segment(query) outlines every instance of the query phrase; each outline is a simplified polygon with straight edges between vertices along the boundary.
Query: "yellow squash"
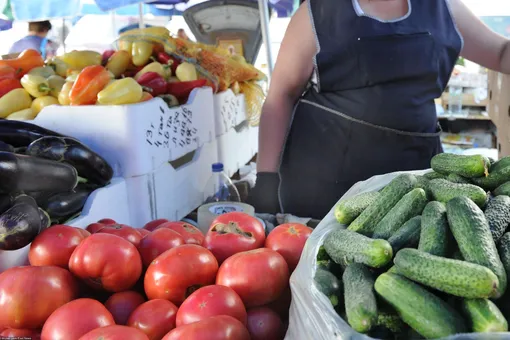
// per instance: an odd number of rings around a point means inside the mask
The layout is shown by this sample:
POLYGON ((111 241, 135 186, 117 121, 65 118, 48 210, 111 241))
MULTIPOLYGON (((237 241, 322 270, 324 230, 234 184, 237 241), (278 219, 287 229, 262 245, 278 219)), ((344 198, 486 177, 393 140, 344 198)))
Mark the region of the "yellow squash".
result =
POLYGON ((56 98, 58 98, 58 96, 63 87, 66 82, 66 81, 63 77, 56 75, 48 77, 48 83, 50 87, 50 95, 56 98))
POLYGON ((143 90, 141 86, 132 78, 123 78, 125 79, 116 80, 108 85, 108 86, 98 93, 97 99, 97 103, 101 105, 120 105, 136 103, 140 102, 142 98, 143 94, 143 90))
POLYGON ((26 91, 32 96, 38 98, 36 97, 41 97, 49 94, 50 88, 48 81, 42 76, 26 74, 21 79, 21 84, 26 91))
POLYGON ((44 96, 42 97, 36 98, 32 103, 31 108, 36 115, 44 108, 51 105, 58 105, 59 101, 54 97, 50 96, 44 96))
POLYGON ((12 90, 0 98, 0 118, 5 118, 11 114, 15 112, 30 108, 32 100, 28 92, 24 89, 18 89, 20 88, 12 90))
POLYGON ((102 56, 99 52, 91 51, 83 50, 85 51, 72 51, 65 54, 59 58, 64 61, 71 69, 80 70, 88 66, 101 65, 102 61, 102 56))
POLYGON ((20 121, 28 120, 32 120, 38 115, 30 108, 22 110, 13 113, 6 117, 7 120, 22 120, 20 121))

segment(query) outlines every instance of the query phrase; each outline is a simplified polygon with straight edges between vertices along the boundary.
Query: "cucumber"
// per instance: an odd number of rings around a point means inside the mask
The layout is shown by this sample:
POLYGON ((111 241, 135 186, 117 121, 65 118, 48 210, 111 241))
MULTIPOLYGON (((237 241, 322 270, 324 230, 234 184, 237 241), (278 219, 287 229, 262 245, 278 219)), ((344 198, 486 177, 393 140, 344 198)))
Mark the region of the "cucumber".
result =
POLYGON ((446 214, 446 207, 442 203, 435 201, 428 203, 422 212, 421 227, 421 231, 418 248, 420 250, 434 255, 446 257, 450 246, 452 237, 448 226, 446 214))
POLYGON ((487 176, 490 162, 487 158, 481 155, 468 155, 470 156, 446 153, 442 153, 434 156, 431 160, 431 166, 434 171, 444 174, 456 174, 468 178, 474 178, 487 176))
POLYGON ((402 320, 421 335, 427 338, 439 338, 465 332, 466 328, 461 316, 450 306, 445 302, 419 285, 399 275, 388 273, 384 273, 379 276, 375 283, 375 289, 377 293, 397 311, 402 320))
POLYGON ((446 179, 447 177, 448 176, 434 171, 430 171, 422 176, 429 180, 441 178, 442 179, 446 179))
POLYGON ((421 214, 428 201, 425 191, 421 188, 417 188, 404 195, 402 198, 386 215, 377 225, 374 230, 373 238, 380 239, 389 239, 405 222, 414 217, 421 214))
POLYGON ((486 204, 487 198, 487 193, 481 188, 475 185, 469 184, 464 184, 452 183, 446 180, 442 179, 436 179, 430 181, 429 185, 435 200, 441 202, 446 203, 450 200, 455 197, 464 196, 469 198, 479 206, 482 207, 486 204))
POLYGON ((386 240, 372 239, 352 231, 339 229, 335 230, 328 234, 324 242, 324 248, 333 261, 341 265, 347 265, 354 262, 364 264, 370 267, 378 268, 387 264, 391 261, 393 254, 391 246, 386 240))
POLYGON ((406 326, 399 316, 396 314, 385 312, 378 311, 377 325, 388 329, 394 333, 398 333, 403 331, 404 330, 406 326))
POLYGON ((489 173, 488 177, 484 177, 473 179, 472 178, 472 182, 486 190, 493 190, 497 188, 506 182, 510 181, 510 166, 508 166, 489 173))
POLYGON ((332 273, 322 268, 318 268, 315 273, 314 280, 315 287, 329 299, 334 308, 339 304, 339 299, 342 295, 342 282, 332 273))
POLYGON ((369 269, 363 265, 358 263, 353 263, 346 268, 342 278, 344 285, 344 293, 345 309, 347 316, 347 320, 350 326, 356 331, 362 333, 368 332, 372 327, 376 325, 378 315, 376 298, 374 290, 374 279, 369 269))
POLYGON ((421 225, 422 221, 422 216, 417 216, 412 218, 402 225, 388 240, 391 246, 394 253, 403 248, 414 248, 418 245, 420 238, 421 225))
POLYGON ((401 174, 391 181, 380 193, 379 197, 356 218, 347 229, 366 235, 371 235, 375 227, 384 217, 400 200, 403 196, 416 187, 417 181, 415 176, 410 174, 401 174))
POLYGON ((420 188, 424 190, 426 192, 428 200, 432 198, 432 194, 430 190, 429 185, 430 179, 424 176, 416 176, 417 182, 416 188, 420 188))
POLYGON ((467 184, 471 184, 471 181, 468 179, 459 175, 455 174, 451 173, 453 174, 449 174, 446 179, 451 182, 454 183, 467 184))
POLYGON ((493 296, 498 286, 498 278, 486 267, 468 262, 450 259, 433 255, 414 249, 402 249, 395 257, 394 261, 397 272, 409 279, 435 289, 455 296, 467 298, 486 298, 493 296))
POLYGON ((494 241, 498 241, 503 235, 508 227, 510 223, 510 197, 501 195, 490 199, 485 210, 485 216, 489 225, 490 230, 492 234, 494 241))
POLYGON ((506 167, 510 166, 510 156, 506 156, 497 161, 493 164, 492 165, 490 169, 490 172, 495 172, 500 170, 506 167))
POLYGON ((508 182, 506 182, 496 188, 492 193, 493 195, 498 196, 502 195, 509 196, 510 196, 510 181, 508 182))
POLYGON ((342 224, 348 225, 353 221, 370 205, 375 202, 380 193, 376 191, 374 192, 368 192, 364 193, 342 200, 335 208, 335 217, 338 222, 342 224))
POLYGON ((508 332, 508 325, 507 321, 500 310, 498 308, 493 302, 487 299, 465 299, 462 304, 463 310, 470 323, 471 329, 474 333, 508 332))
POLYGON ((505 269, 508 277, 509 274, 510 276, 510 233, 505 233, 500 239, 497 245, 498 253, 505 269))
POLYGON ((499 287, 495 294, 491 297, 498 298, 505 292, 507 285, 507 278, 505 270, 500 258, 487 221, 482 210, 472 201, 466 197, 456 197, 449 201, 446 206, 448 222, 453 235, 458 245, 460 251, 465 261, 481 265, 490 269, 499 278, 499 287))

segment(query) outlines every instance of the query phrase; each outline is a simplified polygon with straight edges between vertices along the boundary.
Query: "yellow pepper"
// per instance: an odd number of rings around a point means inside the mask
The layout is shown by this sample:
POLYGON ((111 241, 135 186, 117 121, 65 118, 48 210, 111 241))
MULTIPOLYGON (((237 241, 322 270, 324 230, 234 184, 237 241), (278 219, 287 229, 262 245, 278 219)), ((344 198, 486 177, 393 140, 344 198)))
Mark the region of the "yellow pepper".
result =
POLYGON ((18 89, 20 88, 12 90, 0 98, 0 118, 5 118, 11 114, 15 112, 30 108, 31 104, 32 104, 32 100, 28 92, 24 89, 18 89))
POLYGON ((71 69, 80 70, 88 66, 101 65, 102 61, 102 56, 100 53, 93 51, 86 51, 88 50, 80 51, 75 50, 67 53, 59 58, 64 61, 71 69))
POLYGON ((69 65, 59 58, 57 57, 52 57, 47 64, 47 66, 49 66, 53 68, 56 74, 62 77, 67 77, 68 69, 69 69, 69 65))
POLYGON ((48 83, 50 87, 50 95, 56 98, 58 98, 58 96, 63 87, 66 82, 66 80, 62 77, 57 75, 53 75, 48 78, 48 83))
POLYGON ((30 108, 22 110, 13 113, 6 117, 7 120, 32 120, 38 115, 30 108))
POLYGON ((143 68, 135 75, 134 79, 137 80, 144 74, 150 72, 154 72, 158 74, 164 78, 166 80, 170 78, 171 74, 171 69, 170 67, 166 65, 162 65, 161 63, 157 62, 152 62, 143 68))
POLYGON ((183 62, 177 67, 175 72, 178 79, 183 82, 186 81, 194 81, 198 79, 198 76, 196 68, 193 64, 185 62, 183 62))
POLYGON ((48 81, 42 76, 26 74, 21 79, 21 84, 26 91, 33 97, 41 97, 49 94, 50 90, 51 90, 48 81))
POLYGON ((69 94, 74 84, 74 82, 66 82, 63 86, 59 94, 58 95, 58 101, 60 105, 70 106, 70 101, 69 94))
POLYGON ((132 42, 128 40, 121 40, 123 39, 119 40, 118 45, 119 50, 122 50, 128 52, 131 56, 132 50, 132 42))
POLYGON ((42 96, 44 97, 39 97, 35 99, 32 103, 31 108, 37 116, 37 114, 44 108, 51 105, 58 105, 59 103, 57 99, 51 96, 42 96))
POLYGON ((142 86, 137 83, 133 78, 125 78, 123 79, 117 80, 110 84, 108 86, 98 93, 97 99, 97 103, 103 105, 121 105, 128 104, 137 103, 141 101, 143 95, 143 91, 142 86))
POLYGON ((51 76, 55 75, 55 72, 52 67, 48 66, 45 66, 41 67, 37 67, 29 71, 28 74, 32 75, 36 75, 41 76, 45 78, 49 78, 51 76))
POLYGON ((119 50, 112 55, 108 60, 106 65, 106 69, 110 71, 115 77, 118 77, 124 73, 127 69, 131 61, 131 56, 128 51, 123 50, 119 50))
POLYGON ((149 60, 152 54, 153 50, 153 43, 144 41, 138 40, 132 43, 132 49, 131 53, 132 57, 132 61, 135 66, 142 66, 146 64, 149 60))

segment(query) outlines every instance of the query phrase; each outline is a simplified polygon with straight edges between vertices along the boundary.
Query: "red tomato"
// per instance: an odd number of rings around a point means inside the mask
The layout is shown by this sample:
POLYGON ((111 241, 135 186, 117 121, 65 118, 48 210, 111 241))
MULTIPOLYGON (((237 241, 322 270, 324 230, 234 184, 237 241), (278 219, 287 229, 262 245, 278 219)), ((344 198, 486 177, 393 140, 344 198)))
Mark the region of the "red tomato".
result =
POLYGON ((246 310, 242 301, 238 294, 230 288, 225 286, 211 285, 199 289, 191 294, 183 303, 180 307, 177 313, 176 324, 177 327, 192 323, 197 322, 212 316, 223 315, 228 315, 237 319, 245 326, 247 317, 246 310))
POLYGON ((313 230, 305 225, 294 223, 289 223, 287 224, 283 224, 275 228, 268 236, 265 243, 265 247, 274 250, 284 257, 289 267, 289 271, 292 272, 298 265, 302 251, 307 240, 313 230))
POLYGON ((142 267, 141 258, 136 248, 133 244, 118 236, 105 233, 97 233, 83 240, 76 248, 70 258, 69 265, 70 271, 93 287, 100 288, 113 292, 118 292, 130 289, 136 283, 142 272, 142 267))
POLYGON ((25 267, 15 267, 7 270, 0 274, 0 327, 22 329, 34 329, 42 327, 47 318, 58 308, 77 297, 78 291, 78 286, 76 281, 69 271, 56 266, 45 266, 39 267, 27 266, 25 267))
POLYGON ((264 227, 258 219, 247 214, 238 212, 233 212, 218 216, 212 223, 210 228, 207 234, 203 245, 213 253, 220 263, 221 263, 229 257, 237 253, 263 247, 265 239, 265 232, 264 227))
POLYGON ((172 230, 180 234, 184 239, 186 244, 193 244, 202 245, 204 240, 204 236, 200 230, 192 225, 188 223, 184 222, 167 222, 158 226, 156 229, 167 228, 172 230))
POLYGON ((142 239, 141 235, 136 229, 126 225, 107 225, 103 228, 96 232, 99 233, 105 233, 115 235, 121 237, 135 245, 137 247, 142 239))
POLYGON ((106 301, 105 306, 110 312, 113 316, 116 324, 119 325, 126 325, 127 322, 130 315, 138 306, 142 304, 146 301, 144 297, 140 294, 136 292, 132 291, 125 291, 123 292, 115 293, 106 301))
POLYGON ((76 228, 63 225, 55 225, 43 231, 35 238, 30 247, 30 250, 28 255, 30 264, 33 266, 58 266, 67 269, 70 257, 76 246, 86 237, 76 228))
POLYGON ((164 228, 155 230, 151 233, 142 239, 138 247, 138 249, 142 258, 142 261, 145 267, 149 266, 151 262, 161 254, 168 250, 185 244, 184 240, 181 235, 169 229, 164 228))
POLYGON ((98 221, 98 223, 106 225, 114 225, 118 224, 115 220, 108 218, 104 218, 106 219, 102 219, 98 221))
POLYGON ((227 315, 220 315, 211 317, 198 322, 179 327, 173 330, 165 336, 162 340, 243 340, 250 340, 250 336, 248 331, 244 325, 239 320, 227 315))
POLYGON ((151 340, 159 340, 176 326, 176 314, 178 309, 171 301, 160 299, 155 299, 144 303, 135 309, 130 316, 127 325, 138 329, 145 333, 149 338, 151 340))
POLYGON ((119 325, 111 325, 104 327, 95 329, 87 333, 78 339, 81 340, 142 340, 149 340, 149 338, 140 330, 125 326, 119 325))
POLYGON ((7 339, 12 338, 13 340, 16 339, 23 339, 40 340, 40 333, 34 330, 28 329, 6 329, 1 332, 0 333, 0 339, 7 339))
POLYGON ((144 286, 146 294, 149 299, 166 299, 179 306, 193 291, 202 286, 213 284, 218 270, 218 262, 210 251, 202 247, 195 245, 187 244, 168 250, 156 258, 149 266, 145 275, 144 286))
POLYGON ((98 301, 86 298, 82 298, 70 302, 59 308, 53 312, 44 325, 41 335, 42 339, 55 340, 78 340, 82 336, 96 328, 109 326, 115 324, 113 317, 109 311, 98 301))
POLYGON ((100 223, 91 223, 93 224, 89 224, 86 229, 89 233, 93 234, 98 232, 98 231, 102 229, 107 225, 100 223))
POLYGON ((164 223, 169 222, 167 219, 158 219, 151 221, 144 225, 143 229, 151 231, 155 230, 157 227, 164 223))
POLYGON ((83 229, 79 227, 75 227, 75 229, 77 229, 85 238, 91 235, 91 233, 85 229, 83 229))
POLYGON ((226 260, 220 267, 216 280, 216 284, 230 287, 239 294, 246 307, 254 307, 261 306, 276 300, 282 293, 288 284, 289 280, 289 274, 288 267, 283 257, 278 253, 270 249, 262 248, 236 254, 226 260))
POLYGON ((142 237, 142 238, 150 234, 151 232, 149 230, 141 228, 137 229, 136 229, 140 234, 142 237))
POLYGON ((247 314, 248 322, 247 327, 252 340, 281 340, 284 338, 283 329, 283 323, 278 314, 269 308, 267 307, 257 307, 249 310, 247 314))

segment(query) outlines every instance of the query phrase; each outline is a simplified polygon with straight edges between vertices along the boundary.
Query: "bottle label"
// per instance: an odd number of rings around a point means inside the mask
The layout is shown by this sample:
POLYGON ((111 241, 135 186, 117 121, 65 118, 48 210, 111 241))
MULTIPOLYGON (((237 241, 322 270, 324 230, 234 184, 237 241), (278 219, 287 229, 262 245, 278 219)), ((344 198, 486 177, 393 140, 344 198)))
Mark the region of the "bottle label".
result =
POLYGON ((239 206, 230 204, 215 204, 209 208, 209 210, 212 214, 219 215, 232 212, 244 212, 243 208, 239 206))

